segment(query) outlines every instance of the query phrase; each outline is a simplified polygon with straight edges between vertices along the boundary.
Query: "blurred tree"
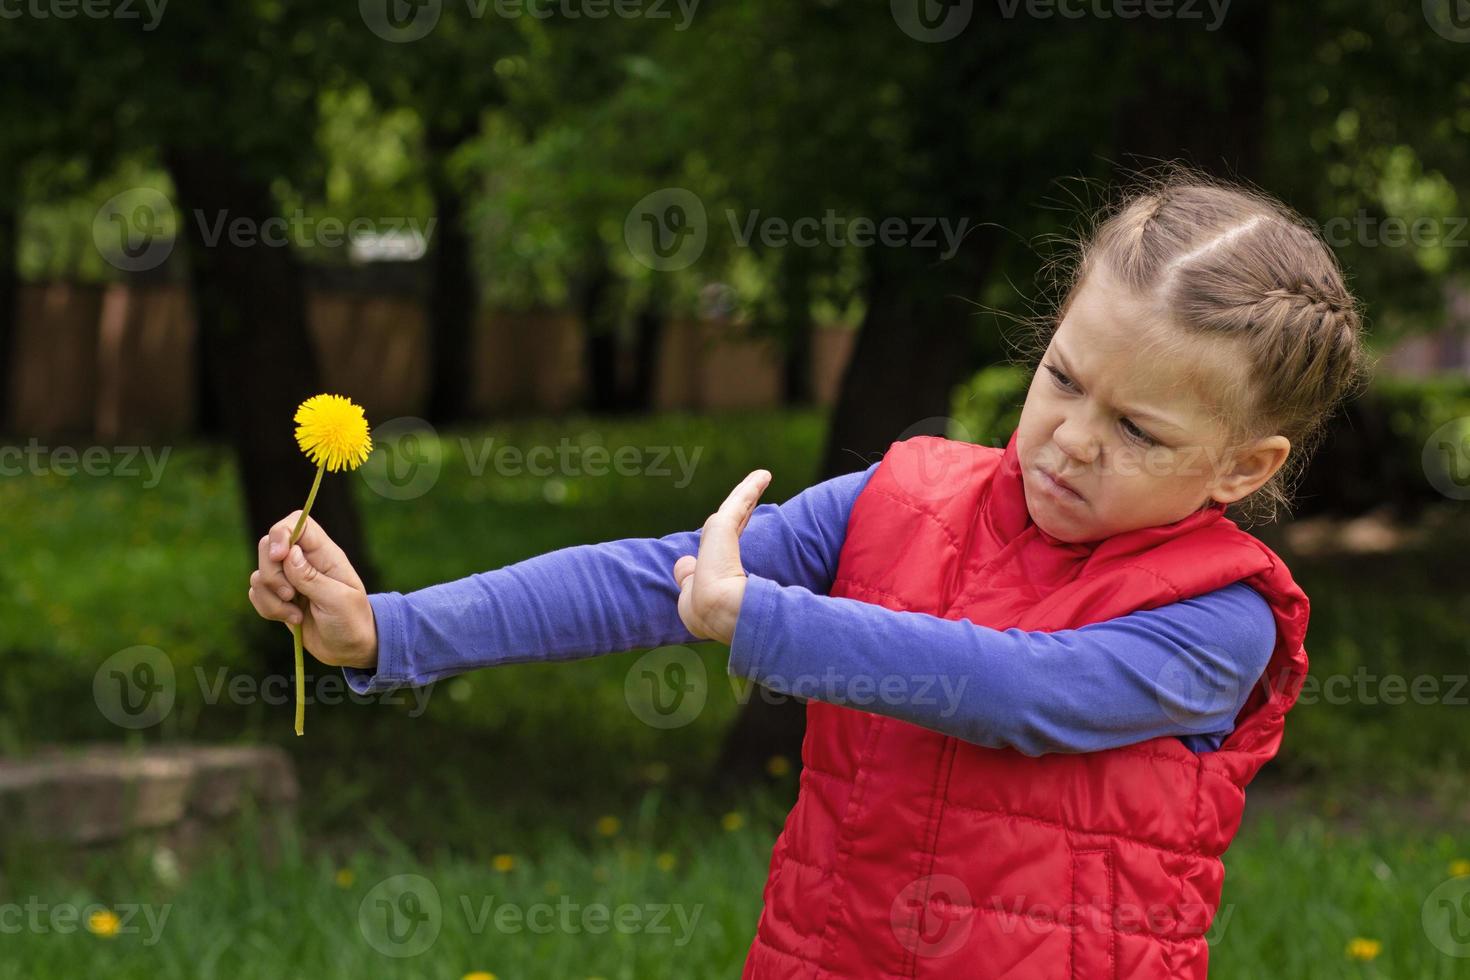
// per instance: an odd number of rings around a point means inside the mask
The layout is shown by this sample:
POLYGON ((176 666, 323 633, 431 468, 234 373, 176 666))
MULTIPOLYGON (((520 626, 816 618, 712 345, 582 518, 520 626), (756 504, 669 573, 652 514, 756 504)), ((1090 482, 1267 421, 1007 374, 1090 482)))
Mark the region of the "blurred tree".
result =
POLYGON ((530 16, 503 17, 496 5, 450 4, 416 10, 402 29, 386 20, 371 30, 353 24, 338 35, 344 65, 371 90, 379 105, 411 108, 421 120, 427 182, 432 197, 436 222, 430 244, 426 306, 430 343, 429 421, 442 426, 466 419, 471 412, 471 348, 481 303, 472 257, 472 235, 466 219, 475 182, 459 161, 458 153, 481 132, 482 117, 504 108, 515 85, 516 69, 540 29, 540 21, 530 16))
MULTIPOLYGON (((118 18, 40 19, 26 26, 47 33, 49 41, 36 47, 36 56, 54 63, 47 92, 62 109, 46 143, 55 152, 122 158, 150 154, 165 165, 177 191, 173 206, 186 243, 208 403, 200 408, 219 417, 239 463, 253 564, 256 534, 301 505, 312 471, 291 440, 291 418, 300 401, 319 390, 317 358, 307 330, 304 288, 292 242, 272 235, 281 213, 273 188, 301 171, 313 148, 319 83, 326 69, 318 39, 332 28, 319 5, 289 0, 235 0, 207 7, 173 7, 154 23, 118 18)), ((349 481, 325 481, 312 512, 353 557, 365 581, 375 583, 374 567, 364 551, 349 481)))

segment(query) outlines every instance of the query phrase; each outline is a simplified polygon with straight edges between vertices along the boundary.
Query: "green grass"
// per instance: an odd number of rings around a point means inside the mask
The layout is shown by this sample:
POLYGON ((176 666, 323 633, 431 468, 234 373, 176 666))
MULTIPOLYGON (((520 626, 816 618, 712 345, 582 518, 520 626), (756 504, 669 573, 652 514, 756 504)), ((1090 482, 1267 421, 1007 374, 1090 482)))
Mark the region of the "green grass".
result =
MULTIPOLYGON (((217 852, 174 886, 158 878, 145 853, 100 859, 92 868, 62 874, 13 850, 0 855, 0 901, 173 903, 161 941, 28 931, 0 934, 0 978, 70 976, 105 968, 114 977, 460 976, 478 968, 500 976, 737 976, 755 924, 770 846, 794 795, 793 776, 717 796, 702 787, 738 703, 725 673, 726 649, 714 643, 695 647, 711 681, 707 706, 690 725, 665 731, 639 722, 623 698, 624 679, 641 650, 568 664, 518 665, 460 676, 402 701, 310 705, 305 739, 292 735, 290 703, 210 704, 199 678, 259 678, 291 667, 288 632, 255 616, 244 595, 258 529, 245 529, 229 456, 210 446, 174 446, 162 482, 146 490, 138 479, 28 476, 0 479, 0 512, 7 514, 7 561, 0 570, 0 751, 17 754, 63 740, 266 742, 292 753, 304 792, 292 840, 272 866, 239 847, 217 852), (430 878, 442 894, 519 902, 680 903, 703 908, 690 942, 676 947, 668 934, 468 931, 456 901, 437 942, 421 957, 379 956, 357 928, 357 907, 376 881, 409 872, 430 878), (110 654, 141 643, 163 649, 179 676, 176 707, 159 727, 125 737, 94 708, 92 678, 110 654), (604 814, 620 818, 619 833, 605 838, 595 827, 604 814), (518 856, 512 872, 492 870, 498 853, 518 856), (729 810, 747 819, 737 831, 720 825, 729 810), (333 877, 346 866, 355 878, 345 889, 333 877), (675 856, 672 870, 656 867, 663 852, 675 856)), ((1420 907, 1454 860, 1470 857, 1464 818, 1467 707, 1447 699, 1397 705, 1357 696, 1302 705, 1292 714, 1281 756, 1259 778, 1245 829, 1232 850, 1212 976, 1470 977, 1470 964, 1436 952, 1420 924, 1420 907), (1355 935, 1383 942, 1377 961, 1355 964, 1344 952, 1355 935)), ((812 482, 826 424, 819 413, 513 421, 484 431, 443 433, 443 471, 429 492, 411 501, 389 500, 352 475, 382 588, 404 591, 496 567, 567 545, 696 528, 750 468, 767 467, 775 477, 763 500, 781 502, 812 482), (531 447, 561 442, 650 451, 674 445, 699 462, 687 487, 672 476, 473 474, 459 438, 531 447)), ((1470 599, 1458 585, 1469 529, 1459 529, 1421 552, 1290 561, 1313 605, 1308 642, 1314 676, 1437 677, 1443 696, 1466 670, 1470 599)))
MULTIPOLYGON (((442 851, 420 856, 379 828, 370 846, 339 857, 288 833, 269 861, 257 854, 247 833, 231 850, 217 850, 175 884, 143 848, 65 877, 36 872, 7 900, 37 904, 40 924, 1 937, 0 978, 59 977, 102 973, 117 980, 253 980, 331 980, 363 977, 456 978, 480 969, 506 980, 547 977, 737 977, 758 916, 760 890, 785 795, 755 793, 742 826, 727 830, 718 816, 680 805, 656 791, 646 795, 612 835, 589 841, 551 833, 530 849, 503 842, 512 864, 502 871, 490 859, 442 851), (50 925, 53 909, 86 909, 95 902, 130 915, 132 932, 108 938, 50 925), (421 932, 386 933, 378 899, 402 902, 395 885, 419 898, 421 932)), ((1421 908, 1463 853, 1464 841, 1408 824, 1387 824, 1368 834, 1340 835, 1319 818, 1285 821, 1270 817, 1252 821, 1228 856, 1229 874, 1220 913, 1211 932, 1213 978, 1450 978, 1464 975, 1465 962, 1440 953, 1421 926, 1421 908), (1371 964, 1352 961, 1346 950, 1355 937, 1381 943, 1381 952, 1371 964)))

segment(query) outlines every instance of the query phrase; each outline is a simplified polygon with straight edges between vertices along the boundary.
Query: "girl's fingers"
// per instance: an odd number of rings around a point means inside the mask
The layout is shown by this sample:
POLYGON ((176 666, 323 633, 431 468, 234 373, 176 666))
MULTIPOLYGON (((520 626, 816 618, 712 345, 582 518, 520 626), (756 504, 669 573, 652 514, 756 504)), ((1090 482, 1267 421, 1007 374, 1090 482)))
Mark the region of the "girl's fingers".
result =
MULTIPOLYGON (((295 542, 306 555, 311 565, 323 573, 361 591, 365 589, 345 553, 327 534, 314 518, 308 516, 300 538, 295 542)), ((277 568, 287 555, 289 538, 301 514, 299 508, 272 526, 267 536, 268 544, 264 558, 274 563, 277 568)))
POLYGON ((252 574, 248 596, 253 606, 263 618, 285 622, 299 622, 301 618, 301 608, 291 602, 283 601, 279 597, 258 584, 259 572, 252 574))
POLYGON ((738 538, 771 478, 770 472, 762 469, 752 472, 733 489, 719 508, 707 521, 702 532, 696 572, 701 578, 737 575, 743 572, 739 558, 738 538))
POLYGON ((269 557, 271 542, 269 535, 261 538, 258 543, 259 568, 251 577, 251 585, 259 587, 263 591, 287 600, 294 598, 294 590, 285 578, 281 562, 273 560, 269 557))
POLYGON ((693 572, 697 564, 695 556, 684 555, 677 560, 673 568, 673 573, 676 584, 682 587, 685 581, 693 572))

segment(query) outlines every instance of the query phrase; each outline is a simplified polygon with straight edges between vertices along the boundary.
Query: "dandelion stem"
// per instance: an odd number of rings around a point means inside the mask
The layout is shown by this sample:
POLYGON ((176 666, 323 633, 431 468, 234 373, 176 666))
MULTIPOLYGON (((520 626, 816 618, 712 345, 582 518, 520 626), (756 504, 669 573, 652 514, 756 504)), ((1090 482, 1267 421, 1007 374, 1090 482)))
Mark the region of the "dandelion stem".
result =
MULTIPOLYGON (((294 732, 299 736, 304 735, 305 687, 304 659, 301 624, 292 623, 291 628, 293 639, 296 696, 294 732)), ((307 519, 321 483, 322 477, 326 467, 326 461, 324 457, 319 466, 305 505, 288 542, 287 551, 296 544, 304 530, 307 519)))

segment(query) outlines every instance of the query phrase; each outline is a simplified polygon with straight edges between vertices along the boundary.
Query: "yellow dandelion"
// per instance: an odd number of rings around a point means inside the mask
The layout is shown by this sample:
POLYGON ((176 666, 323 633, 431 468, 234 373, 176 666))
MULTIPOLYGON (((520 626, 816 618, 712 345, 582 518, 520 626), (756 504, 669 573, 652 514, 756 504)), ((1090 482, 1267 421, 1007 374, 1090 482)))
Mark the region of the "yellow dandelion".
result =
MULTIPOLYGON (((305 505, 288 541, 288 552, 299 541, 321 483, 323 473, 329 469, 335 472, 359 467, 370 456, 372 445, 368 424, 361 407, 341 395, 317 394, 301 403, 295 414, 297 442, 302 451, 318 468, 305 505)), ((304 735, 305 675, 301 628, 298 623, 290 623, 294 646, 296 693, 295 731, 298 736, 304 735)))
POLYGON ((743 826, 744 820, 743 815, 738 812, 731 812, 724 814, 721 821, 723 828, 727 831, 734 831, 739 829, 743 826))
POLYGON ((465 974, 461 980, 497 980, 496 975, 486 971, 476 971, 465 974))
POLYGON ((767 762, 766 767, 769 774, 776 777, 783 776, 790 772, 790 762, 786 756, 777 754, 770 757, 767 762))
POLYGON ((599 834, 603 836, 611 836, 617 834, 620 828, 620 821, 618 817, 611 815, 604 815, 597 820, 596 825, 596 829, 599 834))
POLYGON ((333 472, 355 469, 363 464, 371 453, 372 445, 368 424, 362 408, 343 396, 331 394, 318 394, 301 403, 294 415, 296 440, 302 451, 312 462, 333 472))
POLYGON ((1365 962, 1374 960, 1382 951, 1382 945, 1381 941, 1360 937, 1356 937, 1349 942, 1346 951, 1348 956, 1355 960, 1365 962))
POLYGON ((103 909, 92 912, 87 918, 86 926, 89 931, 101 937, 110 938, 116 936, 120 929, 120 918, 110 910, 103 909))
POLYGON ((670 852, 662 852, 656 856, 656 866, 661 870, 667 872, 672 870, 676 864, 676 856, 670 852))
POLYGON ((355 875, 352 869, 348 868, 343 868, 336 871, 334 877, 334 881, 337 886, 344 889, 351 887, 355 880, 355 875))
POLYGON ((1463 877, 1470 876, 1470 859, 1456 859, 1449 864, 1449 874, 1453 877, 1463 877))
POLYGON ((494 856, 492 860, 492 865, 495 870, 502 872, 508 872, 513 869, 515 862, 514 855, 503 853, 494 856))

